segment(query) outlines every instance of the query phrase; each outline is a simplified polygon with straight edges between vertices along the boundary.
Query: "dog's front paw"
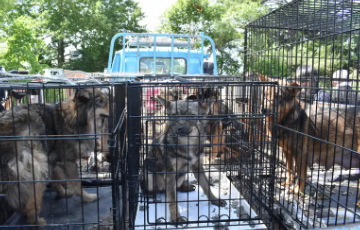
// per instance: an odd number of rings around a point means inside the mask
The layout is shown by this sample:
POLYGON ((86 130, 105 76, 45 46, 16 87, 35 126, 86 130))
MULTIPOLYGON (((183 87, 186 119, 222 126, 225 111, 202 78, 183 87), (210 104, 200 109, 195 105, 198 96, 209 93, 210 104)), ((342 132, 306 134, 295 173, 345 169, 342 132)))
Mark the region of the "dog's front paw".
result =
POLYGON ((356 205, 357 205, 358 208, 360 208, 360 201, 358 201, 356 205))
POLYGON ((299 186, 295 186, 295 187, 290 189, 289 192, 292 194, 299 194, 300 189, 299 186))
POLYGON ((83 195, 83 201, 86 202, 93 202, 99 199, 100 198, 96 195, 98 194, 85 194, 87 195, 83 195))
POLYGON ((60 197, 67 198, 72 197, 74 195, 72 191, 71 193, 68 189, 67 191, 63 190, 64 191, 59 191, 58 194, 60 197))
POLYGON ((196 186, 191 184, 186 185, 184 184, 180 186, 178 190, 178 191, 183 192, 191 192, 196 190, 196 186))
POLYGON ((38 218, 37 222, 38 222, 39 225, 46 225, 46 220, 43 218, 38 218))
POLYGON ((218 206, 219 207, 223 207, 227 205, 227 202, 226 201, 221 199, 216 199, 218 200, 213 200, 210 202, 214 205, 218 206))
POLYGON ((43 218, 32 219, 34 218, 30 219, 28 219, 28 223, 34 225, 44 225, 46 224, 46 220, 43 218))
POLYGON ((176 218, 171 218, 171 222, 176 223, 178 224, 174 224, 177 226, 178 225, 183 225, 183 223, 187 221, 186 218, 179 216, 176 218))

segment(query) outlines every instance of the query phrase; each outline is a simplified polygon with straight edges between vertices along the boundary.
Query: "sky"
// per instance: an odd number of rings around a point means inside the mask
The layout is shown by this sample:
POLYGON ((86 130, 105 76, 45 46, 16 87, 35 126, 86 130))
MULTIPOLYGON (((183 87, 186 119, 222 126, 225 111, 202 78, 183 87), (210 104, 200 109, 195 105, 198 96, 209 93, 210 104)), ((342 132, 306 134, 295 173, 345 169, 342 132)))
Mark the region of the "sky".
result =
POLYGON ((171 7, 171 5, 175 3, 178 0, 136 0, 139 4, 139 5, 144 13, 145 13, 145 18, 139 23, 144 26, 146 25, 148 30, 151 32, 155 32, 156 27, 160 24, 160 17, 167 8, 171 7))

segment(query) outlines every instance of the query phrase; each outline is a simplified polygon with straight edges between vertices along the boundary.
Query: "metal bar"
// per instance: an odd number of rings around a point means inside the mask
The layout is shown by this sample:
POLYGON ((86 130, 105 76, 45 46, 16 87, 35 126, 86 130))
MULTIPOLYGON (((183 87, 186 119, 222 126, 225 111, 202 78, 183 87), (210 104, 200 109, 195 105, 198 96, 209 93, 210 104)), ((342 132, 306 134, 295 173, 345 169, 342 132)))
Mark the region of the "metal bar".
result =
POLYGON ((137 71, 139 74, 140 70, 140 61, 139 46, 139 37, 141 36, 137 35, 137 71))
POLYGON ((186 37, 188 38, 187 55, 187 69, 186 73, 189 74, 190 72, 190 63, 191 65, 190 60, 190 36, 186 37))
POLYGON ((200 33, 201 39, 201 61, 200 59, 201 65, 201 74, 204 74, 204 67, 203 69, 204 59, 203 61, 204 57, 204 36, 203 38, 204 33, 202 32, 200 33))
MULTIPOLYGON (((141 132, 141 121, 140 117, 133 117, 136 116, 141 116, 141 104, 142 88, 134 88, 128 87, 128 93, 127 98, 131 98, 131 103, 127 103, 127 109, 129 114, 128 123, 128 151, 129 151, 127 159, 127 182, 129 202, 129 227, 130 229, 134 228, 137 208, 137 204, 138 198, 137 198, 139 182, 138 173, 140 157, 139 152, 139 144, 141 132)), ((130 85, 133 83, 129 83, 129 87, 130 85)))
POLYGON ((174 36, 172 36, 171 39, 171 70, 170 75, 173 76, 174 74, 174 36))
MULTIPOLYGON (((120 142, 117 141, 118 132, 112 132, 110 141, 115 141, 115 144, 110 144, 109 148, 111 152, 111 167, 112 189, 112 205, 114 229, 121 229, 121 225, 123 221, 119 217, 125 217, 124 213, 120 213, 123 211, 122 207, 124 203, 118 201, 121 200, 119 186, 118 170, 117 166, 120 159, 118 148, 118 146, 124 143, 120 132, 120 142)), ((114 99, 114 113, 115 115, 114 120, 109 124, 113 124, 114 127, 116 121, 120 120, 125 109, 125 94, 126 90, 125 88, 125 84, 119 84, 114 87, 115 96, 114 99)), ((110 130, 113 130, 113 127, 110 127, 110 130)), ((125 178, 122 175, 121 178, 125 178)))
MULTIPOLYGON (((247 57, 248 53, 247 55, 248 47, 248 28, 246 25, 245 30, 244 45, 244 66, 243 81, 246 81, 246 77, 245 76, 247 72, 247 57)), ((253 80, 252 78, 251 80, 253 80)))
POLYGON ((126 62, 125 64, 125 47, 126 37, 126 33, 124 33, 122 40, 122 55, 121 59, 120 72, 125 72, 126 67, 125 66, 126 62))
POLYGON ((154 35, 154 48, 153 46, 154 51, 154 55, 153 60, 154 60, 153 67, 153 76, 156 76, 156 35, 154 35))

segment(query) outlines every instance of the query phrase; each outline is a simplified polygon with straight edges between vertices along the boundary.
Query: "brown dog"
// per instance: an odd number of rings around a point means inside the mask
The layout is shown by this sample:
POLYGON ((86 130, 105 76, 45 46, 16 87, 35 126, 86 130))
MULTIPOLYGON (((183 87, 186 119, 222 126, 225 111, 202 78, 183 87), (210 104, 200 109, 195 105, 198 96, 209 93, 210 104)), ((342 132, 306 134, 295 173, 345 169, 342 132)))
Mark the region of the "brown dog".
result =
MULTIPOLYGON (((307 177, 307 165, 312 165, 315 163, 325 166, 327 170, 336 164, 341 165, 344 169, 359 168, 360 164, 360 158, 358 153, 360 152, 360 110, 356 110, 352 107, 346 109, 319 109, 319 111, 315 116, 318 122, 314 123, 314 118, 309 116, 305 111, 305 104, 298 99, 298 95, 301 90, 300 86, 294 82, 281 84, 278 95, 275 95, 274 88, 270 88, 264 89, 264 96, 263 101, 265 114, 267 109, 273 109, 278 106, 278 113, 277 120, 269 116, 267 119, 267 131, 270 137, 273 124, 278 126, 277 145, 283 149, 286 161, 287 175, 286 181, 283 185, 288 186, 293 183, 295 170, 299 178, 299 181, 291 192, 297 193, 304 190, 307 177), (327 141, 334 144, 329 144, 324 141, 327 141), (274 102, 278 101, 278 105, 274 102), (276 96, 279 99, 275 100, 276 96)), ((267 77, 260 75, 259 77, 260 81, 270 81, 267 77)))
POLYGON ((80 141, 75 138, 62 138, 56 135, 70 135, 93 134, 107 124, 102 121, 109 116, 109 106, 108 97, 101 90, 84 89, 77 91, 74 96, 59 104, 39 104, 21 105, 13 109, 0 113, 0 134, 2 138, 7 136, 9 140, 0 140, 0 194, 5 194, 5 201, 8 207, 25 215, 29 224, 45 224, 46 222, 43 218, 39 218, 42 203, 42 199, 46 186, 45 180, 49 177, 54 180, 74 179, 66 183, 54 181, 53 186, 60 196, 82 195, 83 202, 90 202, 97 199, 97 194, 88 194, 82 188, 76 161, 95 149, 96 141, 86 138, 80 141), (46 140, 36 139, 32 141, 28 138, 36 138, 40 135, 42 136, 55 135, 56 139, 46 140), (10 138, 22 136, 23 140, 14 141, 10 138))

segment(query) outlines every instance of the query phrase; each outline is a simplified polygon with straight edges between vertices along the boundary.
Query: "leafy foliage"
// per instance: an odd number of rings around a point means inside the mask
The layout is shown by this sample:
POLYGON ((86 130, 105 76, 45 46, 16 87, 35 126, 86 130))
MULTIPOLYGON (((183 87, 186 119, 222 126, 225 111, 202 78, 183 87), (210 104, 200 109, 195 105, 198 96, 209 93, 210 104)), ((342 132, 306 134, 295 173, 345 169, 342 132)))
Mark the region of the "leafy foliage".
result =
POLYGON ((2 24, 5 16, 6 16, 7 12, 11 10, 12 8, 13 10, 14 4, 14 0, 0 0, 0 24, 2 24))
MULTIPOLYGON (((246 24, 267 12, 266 7, 263 7, 260 0, 249 1, 237 0, 218 0, 214 2, 207 0, 178 0, 173 6, 166 11, 162 17, 162 24, 159 28, 159 31, 168 33, 197 34, 203 32, 214 40, 217 51, 217 57, 219 73, 234 74, 238 74, 241 66, 241 59, 243 55, 244 29, 246 24)), ((204 44, 209 47, 208 43, 204 44)), ((210 53, 212 49, 208 49, 210 53)))
MULTIPOLYGON (((87 71, 103 71, 107 64, 110 40, 115 34, 124 31, 142 32, 145 30, 139 26, 138 22, 144 17, 137 3, 132 0, 98 0, 94 1, 82 0, 24 0, 20 1, 16 1, 14 5, 6 4, 8 10, 2 14, 0 9, 0 16, 4 16, 5 22, 0 24, 0 34, 5 33, 6 48, 0 49, 0 65, 10 66, 6 69, 12 68, 31 69, 32 72, 41 71, 46 65, 54 67, 59 67, 73 69, 79 69, 87 71), (76 58, 72 58, 71 53, 69 55, 69 49, 76 49, 80 55, 76 58), (20 58, 12 51, 21 52, 20 58), (46 47, 44 44, 44 39, 46 42, 46 47)), ((116 43, 115 49, 120 49, 122 44, 116 43)), ((0 0, 0 8, 6 1, 0 0)))
POLYGON ((3 54, 3 61, 5 66, 7 70, 16 69, 23 69, 28 70, 32 73, 36 73, 42 70, 46 66, 39 63, 39 56, 41 52, 45 49, 45 44, 43 40, 37 36, 36 30, 37 22, 33 19, 27 16, 21 16, 16 18, 11 25, 4 27, 4 31, 7 37, 6 42, 6 50, 3 54))
MULTIPOLYGON (((291 77, 295 76, 296 68, 301 65, 310 65, 317 69, 321 76, 331 76, 336 70, 349 68, 351 74, 356 69, 358 64, 359 44, 359 35, 346 33, 339 35, 335 35, 327 39, 313 39, 313 32, 300 32, 292 33, 274 29, 274 33, 267 31, 268 34, 276 34, 276 38, 269 37, 266 43, 256 39, 252 41, 251 50, 251 55, 248 56, 249 70, 271 76, 276 76, 291 77), (262 50, 268 50, 265 54, 262 50), (290 45, 284 46, 281 44, 288 44, 290 45), (292 42, 298 40, 302 42, 292 42)), ((256 29, 252 31, 254 38, 260 38, 264 37, 262 29, 256 29)))
POLYGON ((178 0, 173 6, 166 11, 162 17, 162 24, 159 29, 164 32, 169 32, 181 34, 197 34, 201 32, 204 32, 210 36, 214 26, 214 22, 221 19, 221 17, 225 12, 225 8, 217 4, 211 5, 208 0, 178 0))
MULTIPOLYGON (((80 59, 71 60, 67 66, 72 69, 81 69, 87 71, 103 71, 104 67, 106 67, 109 55, 109 47, 112 37, 116 34, 121 32, 125 29, 132 32, 145 32, 145 30, 139 26, 138 21, 144 17, 137 3, 130 1, 121 2, 111 0, 113 1, 104 1, 102 2, 98 1, 87 14, 90 16, 81 23, 76 36, 74 38, 70 38, 73 46, 77 48, 81 55, 80 59)), ((122 48, 122 44, 119 42, 115 44, 115 50, 118 50, 122 48)))

